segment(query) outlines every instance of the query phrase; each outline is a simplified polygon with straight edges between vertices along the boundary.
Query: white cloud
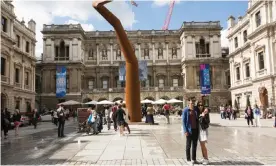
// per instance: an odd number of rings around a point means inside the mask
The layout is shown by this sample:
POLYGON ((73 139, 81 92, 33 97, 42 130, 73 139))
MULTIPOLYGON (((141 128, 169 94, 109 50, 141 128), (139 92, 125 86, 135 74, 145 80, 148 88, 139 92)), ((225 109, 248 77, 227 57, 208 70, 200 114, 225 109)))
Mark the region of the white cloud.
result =
POLYGON ((229 47, 229 42, 227 38, 228 33, 227 29, 225 29, 221 31, 221 46, 224 47, 229 47))
MULTIPOLYGON (((95 29, 93 25, 89 23, 96 19, 97 20, 105 21, 103 17, 92 7, 92 2, 90 1, 43 1, 39 0, 33 1, 18 1, 13 2, 15 9, 15 13, 20 21, 23 17, 26 23, 32 18, 36 23, 36 37, 37 41, 36 46, 36 56, 39 57, 43 51, 43 42, 42 38, 43 36, 40 31, 42 30, 44 24, 55 24, 54 19, 57 17, 61 17, 68 18, 67 22, 73 23, 74 22, 82 24, 84 30, 93 30, 95 29)), ((130 3, 123 1, 116 1, 106 5, 121 21, 125 29, 132 28, 133 24, 137 22, 135 19, 135 15, 130 6, 130 3)))
POLYGON ((80 23, 79 21, 73 20, 69 20, 64 23, 65 24, 81 24, 82 28, 86 31, 93 31, 94 30, 94 26, 92 24, 88 24, 80 23))
MULTIPOLYGON (((153 0, 153 6, 162 7, 171 3, 171 0, 153 0)), ((175 0, 175 3, 180 3, 181 0, 175 0)))

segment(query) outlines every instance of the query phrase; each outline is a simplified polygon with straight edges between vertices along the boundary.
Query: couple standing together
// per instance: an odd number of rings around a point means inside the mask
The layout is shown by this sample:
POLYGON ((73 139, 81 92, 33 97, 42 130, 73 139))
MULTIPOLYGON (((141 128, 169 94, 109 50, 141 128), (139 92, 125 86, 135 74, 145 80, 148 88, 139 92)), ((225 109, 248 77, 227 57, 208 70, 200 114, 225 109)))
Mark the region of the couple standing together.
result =
POLYGON ((206 146, 208 133, 208 129, 210 121, 208 108, 204 108, 202 104, 200 102, 196 107, 191 99, 189 101, 189 106, 184 109, 182 113, 182 118, 183 128, 186 138, 186 156, 187 162, 188 162, 193 165, 194 164, 199 164, 196 159, 196 154, 198 139, 200 142, 203 157, 202 164, 206 165, 209 163, 207 150, 206 146), (192 145, 192 161, 191 158, 190 151, 191 147, 192 145))

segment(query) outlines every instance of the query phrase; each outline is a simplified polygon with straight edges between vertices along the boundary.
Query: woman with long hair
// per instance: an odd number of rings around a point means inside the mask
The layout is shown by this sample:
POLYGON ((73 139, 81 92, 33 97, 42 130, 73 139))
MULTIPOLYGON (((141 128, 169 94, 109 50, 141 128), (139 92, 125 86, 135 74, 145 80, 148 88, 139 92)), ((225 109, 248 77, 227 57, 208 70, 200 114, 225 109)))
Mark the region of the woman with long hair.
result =
POLYGON ((208 130, 210 122, 209 111, 209 109, 207 108, 203 108, 203 106, 201 105, 199 105, 200 114, 199 119, 199 139, 201 147, 203 159, 202 163, 203 165, 207 165, 209 162, 208 157, 208 153, 206 145, 208 137, 208 130))
POLYGON ((148 106, 146 112, 147 110, 147 115, 146 116, 148 124, 149 123, 153 125, 154 123, 154 119, 153 115, 155 110, 153 108, 152 104, 148 104, 150 105, 148 106))
POLYGON ((15 135, 18 136, 18 131, 19 127, 21 124, 21 116, 18 109, 16 109, 14 114, 13 117, 14 124, 15 128, 15 135))
POLYGON ((245 111, 245 118, 247 119, 247 123, 249 127, 250 125, 250 121, 252 126, 253 126, 253 122, 254 116, 253 115, 253 111, 250 105, 248 105, 245 111))

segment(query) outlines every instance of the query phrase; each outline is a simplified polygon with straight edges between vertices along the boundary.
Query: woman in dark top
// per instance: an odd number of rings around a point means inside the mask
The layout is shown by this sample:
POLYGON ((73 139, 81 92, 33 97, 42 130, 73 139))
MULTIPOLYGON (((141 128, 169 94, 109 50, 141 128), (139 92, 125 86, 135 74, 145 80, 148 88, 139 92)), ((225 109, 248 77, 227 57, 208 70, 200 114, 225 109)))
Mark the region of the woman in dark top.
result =
POLYGON ((247 119, 247 123, 249 127, 250 125, 249 121, 250 122, 251 122, 252 127, 253 125, 253 121, 254 117, 252 108, 250 107, 252 106, 247 106, 246 110, 245 111, 245 118, 247 119))
POLYGON ((15 127, 15 135, 18 136, 18 129, 21 123, 21 116, 18 109, 16 109, 14 115, 13 114, 13 119, 15 127))
MULTIPOLYGON (((3 110, 2 108, 1 113, 1 130, 5 131, 4 132, 4 139, 8 138, 7 137, 9 127, 10 123, 10 115, 8 111, 7 110, 3 110)), ((2 136, 2 133, 1 134, 2 136)))
POLYGON ((124 110, 123 111, 121 104, 120 106, 119 104, 118 109, 116 112, 116 117, 117 123, 120 127, 120 136, 125 135, 123 133, 125 121, 124 117, 126 114, 124 110))

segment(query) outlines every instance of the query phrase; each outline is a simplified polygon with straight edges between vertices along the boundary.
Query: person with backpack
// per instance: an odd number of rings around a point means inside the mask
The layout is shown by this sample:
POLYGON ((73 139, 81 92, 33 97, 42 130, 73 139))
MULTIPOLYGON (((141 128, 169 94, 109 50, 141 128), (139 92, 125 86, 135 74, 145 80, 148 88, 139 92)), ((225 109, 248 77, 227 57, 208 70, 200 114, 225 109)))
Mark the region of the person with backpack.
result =
POLYGON ((208 108, 206 108, 204 109, 202 105, 199 105, 200 112, 199 119, 199 139, 202 152, 203 159, 202 162, 203 165, 207 165, 209 163, 208 156, 208 152, 206 146, 208 135, 208 130, 210 122, 209 112, 208 108))
POLYGON ((118 103, 114 103, 116 104, 112 107, 112 118, 114 126, 114 130, 117 131, 117 121, 116 114, 118 107, 118 103))
POLYGON ((60 105, 58 109, 57 108, 58 123, 58 137, 65 137, 64 132, 65 118, 66 120, 65 108, 64 110, 63 105, 60 105))

